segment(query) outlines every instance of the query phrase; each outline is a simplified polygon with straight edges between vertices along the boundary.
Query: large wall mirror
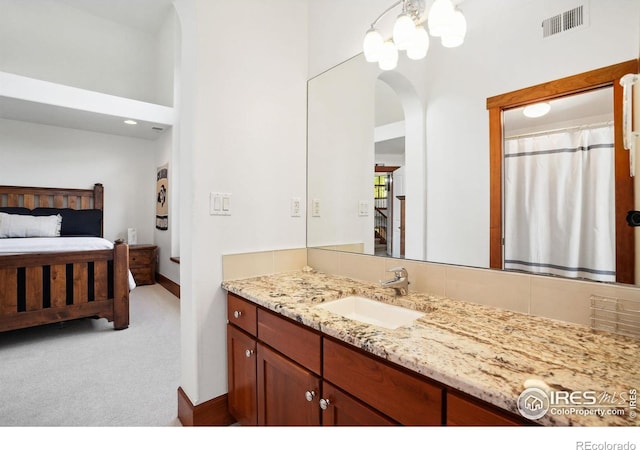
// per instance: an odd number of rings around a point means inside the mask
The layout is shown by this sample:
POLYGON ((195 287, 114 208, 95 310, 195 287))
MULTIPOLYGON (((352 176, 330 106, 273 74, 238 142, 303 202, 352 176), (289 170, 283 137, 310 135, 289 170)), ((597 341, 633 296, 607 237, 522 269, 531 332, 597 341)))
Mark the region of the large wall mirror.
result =
MULTIPOLYGON (((617 88, 613 79, 573 90, 564 87, 553 95, 498 105, 488 105, 487 99, 505 98, 503 93, 510 93, 560 80, 575 80, 600 69, 637 59, 639 51, 640 5, 632 0, 609 2, 605 0, 544 2, 488 0, 484 2, 468 0, 460 4, 470 27, 463 47, 447 50, 433 41, 427 57, 421 61, 400 60, 397 70, 381 71, 359 54, 308 81, 308 189, 307 246, 320 248, 475 267, 503 269, 506 258, 500 246, 498 263, 494 243, 501 245, 503 234, 502 162, 497 183, 491 148, 498 145, 502 159, 503 125, 513 128, 511 137, 541 132, 534 126, 502 121, 503 116, 537 99, 550 100, 610 86, 603 94, 611 110, 592 112, 589 124, 616 122, 621 105, 613 102, 617 88), (550 37, 543 37, 540 25, 544 19, 575 7, 577 2, 585 5, 586 26, 550 37), (500 205, 496 214, 496 200, 500 205)), ((566 114, 555 124, 545 125, 548 129, 580 127, 566 114)), ((622 278, 597 280, 633 283, 633 278, 622 278)), ((545 273, 513 266, 506 269, 545 273)), ((615 226, 618 240, 625 232, 615 226)), ((628 65, 623 70, 638 72, 628 65)), ((614 130, 614 141, 621 139, 614 130)))

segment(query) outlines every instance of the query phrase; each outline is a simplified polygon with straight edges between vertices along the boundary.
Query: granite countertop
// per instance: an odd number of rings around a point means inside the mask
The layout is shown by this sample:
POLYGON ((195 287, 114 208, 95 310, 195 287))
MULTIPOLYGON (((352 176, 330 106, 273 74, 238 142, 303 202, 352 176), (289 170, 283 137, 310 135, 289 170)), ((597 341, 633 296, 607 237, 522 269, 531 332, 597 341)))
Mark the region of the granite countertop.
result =
POLYGON ((593 330, 588 327, 547 319, 439 296, 412 292, 405 296, 395 296, 393 290, 343 277, 316 272, 297 271, 223 282, 222 287, 259 305, 342 341, 509 411, 519 414, 517 402, 527 380, 541 380, 555 391, 593 391, 598 406, 604 414, 585 413, 583 407, 577 407, 581 412, 550 411, 535 422, 545 425, 638 426, 640 422, 635 416, 636 412, 626 401, 634 390, 640 388, 640 340, 615 334, 593 330), (359 295, 427 313, 410 325, 392 330, 347 319, 314 306, 350 295, 359 295), (614 404, 625 410, 621 416, 608 414, 614 404))

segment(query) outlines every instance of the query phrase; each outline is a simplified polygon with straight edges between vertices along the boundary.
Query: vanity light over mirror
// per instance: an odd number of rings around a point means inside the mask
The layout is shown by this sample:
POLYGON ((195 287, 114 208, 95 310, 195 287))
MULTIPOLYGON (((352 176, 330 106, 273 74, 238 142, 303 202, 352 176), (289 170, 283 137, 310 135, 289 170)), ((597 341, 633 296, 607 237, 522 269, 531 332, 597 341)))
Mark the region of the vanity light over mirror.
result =
MULTIPOLYGON (((622 107, 613 81, 568 92, 563 81, 622 63, 629 73, 637 73, 640 4, 633 0, 604 0, 543 2, 487 0, 466 0, 458 5, 466 19, 468 27, 464 45, 453 49, 431 44, 427 57, 417 62, 400 53, 397 69, 385 71, 367 61, 361 53, 308 81, 308 191, 307 246, 334 250, 484 268, 505 269, 506 256, 502 247, 503 231, 502 161, 503 121, 507 131, 519 134, 536 133, 540 124, 519 125, 509 119, 510 114, 523 107, 531 103, 549 102, 552 110, 539 120, 558 121, 544 126, 551 130, 570 127, 573 119, 561 112, 554 99, 582 93, 606 86, 599 94, 607 96, 615 124, 622 107), (487 101, 536 86, 552 86, 554 81, 561 83, 555 92, 492 109, 487 101), (577 27, 549 35, 541 23, 580 7, 583 22, 577 27), (495 144, 500 147, 498 175, 492 174, 495 144), (389 195, 385 204, 379 199, 389 195)), ((614 224, 616 282, 634 283, 635 275, 621 279, 616 275, 627 262, 621 260, 620 244, 630 246, 630 258, 635 262, 636 254, 633 238, 621 238, 622 233, 634 235, 634 230, 619 225, 622 205, 616 201, 614 224)), ((620 177, 614 181, 617 192, 634 188, 627 169, 626 182, 620 177)), ((540 273, 529 266, 506 267, 506 269, 540 273)), ((615 143, 621 140, 619 123, 613 131, 615 143)))

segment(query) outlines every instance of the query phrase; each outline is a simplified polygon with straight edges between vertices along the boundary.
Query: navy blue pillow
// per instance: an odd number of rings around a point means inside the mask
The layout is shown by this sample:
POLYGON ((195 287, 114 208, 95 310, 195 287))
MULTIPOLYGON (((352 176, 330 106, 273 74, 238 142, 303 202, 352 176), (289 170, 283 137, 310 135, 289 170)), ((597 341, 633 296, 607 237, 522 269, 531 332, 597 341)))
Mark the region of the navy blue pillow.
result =
POLYGON ((22 207, 0 207, 0 212, 10 214, 26 215, 30 215, 32 211, 28 208, 22 207))
POLYGON ((67 208, 35 208, 30 213, 35 216, 44 216, 60 214, 62 218, 61 236, 86 236, 101 237, 103 213, 103 211, 98 209, 78 210, 67 208))

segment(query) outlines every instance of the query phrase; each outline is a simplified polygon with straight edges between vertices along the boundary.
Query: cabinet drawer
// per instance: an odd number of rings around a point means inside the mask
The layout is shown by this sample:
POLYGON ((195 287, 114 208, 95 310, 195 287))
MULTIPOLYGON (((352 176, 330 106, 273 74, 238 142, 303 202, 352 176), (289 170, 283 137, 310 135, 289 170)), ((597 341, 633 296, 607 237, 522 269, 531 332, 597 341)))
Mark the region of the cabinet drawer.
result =
POLYGON ((137 251, 133 252, 130 252, 130 267, 136 267, 147 266, 155 262, 154 259, 153 251, 149 252, 150 251, 137 251))
POLYGON ((149 285, 155 283, 155 271, 151 268, 147 267, 143 267, 135 268, 131 267, 130 270, 132 274, 137 285, 149 285))
POLYGON ((505 412, 504 414, 493 409, 483 406, 476 402, 468 400, 458 395, 447 392, 446 423, 449 426, 515 426, 522 425, 524 422, 518 421, 510 416, 505 412))
POLYGON ((258 312, 258 338, 265 343, 315 373, 320 375, 321 367, 321 345, 322 339, 320 335, 302 326, 287 320, 267 311, 260 309, 258 312))
POLYGON ((232 293, 228 293, 227 300, 228 300, 227 311, 228 322, 237 326, 254 336, 256 336, 257 328, 257 306, 254 304, 232 293))
POLYGON ((442 425, 443 389, 423 379, 413 376, 390 365, 329 339, 324 338, 324 357, 323 374, 325 379, 386 415, 405 425, 442 425))

